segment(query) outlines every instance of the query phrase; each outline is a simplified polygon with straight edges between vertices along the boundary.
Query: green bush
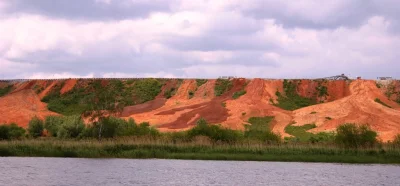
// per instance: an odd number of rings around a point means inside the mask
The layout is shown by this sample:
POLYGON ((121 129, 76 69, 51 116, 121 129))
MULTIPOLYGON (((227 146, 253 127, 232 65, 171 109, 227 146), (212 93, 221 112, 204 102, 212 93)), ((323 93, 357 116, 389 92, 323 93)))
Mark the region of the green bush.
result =
POLYGON ((266 142, 280 142, 281 139, 280 136, 272 132, 271 129, 270 123, 273 121, 274 117, 266 116, 268 117, 255 117, 249 118, 249 121, 250 125, 245 125, 244 137, 248 139, 261 141, 266 142))
POLYGON ((76 116, 67 116, 62 118, 62 123, 58 128, 57 137, 62 138, 75 138, 81 135, 81 134, 85 127, 85 125, 80 116, 78 115, 74 115, 76 116))
POLYGON ((302 142, 309 142, 313 143, 322 142, 333 142, 335 137, 335 134, 333 133, 329 133, 321 132, 316 134, 308 132, 307 131, 311 129, 316 128, 316 125, 314 124, 308 124, 301 126, 297 126, 289 125, 285 127, 285 132, 295 137, 296 139, 293 141, 302 142))
POLYGON ((154 99, 161 91, 162 84, 158 81, 155 79, 143 79, 145 80, 138 81, 133 85, 134 93, 134 94, 138 99, 138 103, 143 103, 154 99))
POLYGON ((376 132, 371 130, 367 125, 358 126, 354 124, 350 123, 345 123, 347 124, 340 125, 337 129, 335 141, 338 145, 348 148, 373 147, 376 143, 377 141, 376 136, 377 138, 377 134, 376 132))
POLYGON ((393 141, 393 143, 396 147, 400 147, 400 134, 399 134, 397 135, 396 135, 393 141))
POLYGON ((189 91, 188 93, 189 95, 189 99, 193 98, 194 94, 194 92, 193 91, 189 91))
POLYGON ((197 88, 198 87, 199 87, 204 84, 209 80, 206 79, 196 79, 197 88))
POLYGON ((0 88, 0 97, 1 97, 7 94, 12 91, 13 87, 13 85, 9 85, 3 88, 0 88))
POLYGON ((230 129, 220 127, 222 126, 208 124, 206 120, 202 118, 197 121, 197 122, 196 126, 186 132, 189 139, 194 139, 194 137, 199 136, 206 136, 210 138, 213 142, 216 142, 221 141, 219 142, 233 143, 239 141, 241 137, 241 135, 239 131, 232 130, 230 129))
POLYGON ((388 105, 383 102, 378 98, 377 97, 374 101, 381 104, 382 105, 389 108, 393 108, 392 107, 388 105))
POLYGON ((45 119, 44 123, 44 127, 51 136, 56 137, 60 126, 63 124, 64 118, 63 116, 47 116, 45 119))
POLYGON ((233 86, 232 82, 228 79, 224 79, 218 78, 220 79, 217 79, 214 89, 215 93, 216 96, 220 96, 231 89, 233 86))
POLYGON ((150 136, 155 137, 160 135, 160 133, 157 129, 152 127, 146 122, 137 125, 133 119, 130 119, 127 121, 123 119, 114 117, 107 117, 84 130, 82 136, 85 137, 98 137, 101 131, 101 138, 113 138, 121 136, 150 136))
POLYGON ((18 126, 14 123, 13 123, 9 125, 4 124, 0 125, 0 140, 9 140, 20 139, 24 136, 25 132, 25 128, 24 130, 23 128, 18 126))
POLYGON ((35 116, 35 117, 32 118, 28 125, 28 132, 31 137, 35 138, 40 137, 43 133, 44 125, 42 120, 35 116))
POLYGON ((246 93, 246 91, 245 90, 241 90, 239 91, 234 93, 232 97, 233 99, 237 99, 243 95, 247 94, 246 93))
POLYGON ((286 110, 294 110, 316 104, 316 101, 310 98, 303 97, 297 94, 297 85, 299 82, 294 80, 290 81, 285 79, 283 83, 283 86, 285 95, 284 95, 278 91, 276 93, 278 103, 274 105, 286 110))
POLYGON ((165 91, 164 93, 164 97, 168 99, 172 97, 174 94, 175 96, 176 90, 173 86, 171 89, 165 91))

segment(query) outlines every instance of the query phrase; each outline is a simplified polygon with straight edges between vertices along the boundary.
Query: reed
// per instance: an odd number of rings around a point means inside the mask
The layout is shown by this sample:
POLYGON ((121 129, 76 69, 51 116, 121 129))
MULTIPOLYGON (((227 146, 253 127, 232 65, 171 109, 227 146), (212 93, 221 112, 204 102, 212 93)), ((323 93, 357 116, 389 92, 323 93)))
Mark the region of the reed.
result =
POLYGON ((310 162, 362 163, 380 163, 385 164, 389 163, 400 164, 400 148, 393 145, 387 144, 372 148, 344 149, 334 145, 324 144, 277 144, 257 143, 250 141, 243 141, 235 143, 215 143, 205 140, 193 140, 189 142, 179 141, 174 141, 167 138, 156 138, 144 136, 145 137, 128 137, 105 140, 100 141, 91 139, 89 140, 60 140, 55 138, 30 139, 15 141, 0 141, 0 156, 19 156, 42 157, 69 157, 92 158, 133 158, 137 159, 158 158, 162 159, 225 160, 267 161, 310 162))

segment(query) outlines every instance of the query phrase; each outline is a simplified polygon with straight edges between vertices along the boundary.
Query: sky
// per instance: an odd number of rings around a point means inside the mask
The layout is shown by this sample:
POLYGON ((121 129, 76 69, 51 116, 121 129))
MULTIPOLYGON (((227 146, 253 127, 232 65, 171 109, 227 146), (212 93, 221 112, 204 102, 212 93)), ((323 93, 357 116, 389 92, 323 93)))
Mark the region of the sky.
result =
POLYGON ((359 76, 370 79, 382 76, 400 77, 400 1, 395 0, 250 0, 66 0, 0 0, 0 79, 27 78, 112 77, 217 78, 221 76, 235 76, 249 78, 322 78, 344 73, 351 77, 359 76))

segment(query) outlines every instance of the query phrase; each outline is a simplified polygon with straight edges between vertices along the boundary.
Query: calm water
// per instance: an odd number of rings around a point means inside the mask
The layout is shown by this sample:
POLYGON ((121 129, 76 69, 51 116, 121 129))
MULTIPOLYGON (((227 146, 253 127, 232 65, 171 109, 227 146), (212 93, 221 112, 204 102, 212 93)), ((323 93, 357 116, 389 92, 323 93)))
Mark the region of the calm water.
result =
POLYGON ((400 166, 386 165, 359 165, 337 164, 311 163, 256 162, 210 161, 162 160, 141 160, 119 159, 91 159, 47 158, 0 158, 0 185, 12 186, 17 185, 39 186, 50 185, 94 185, 99 186, 108 185, 203 185, 308 185, 385 185, 400 185, 400 166))

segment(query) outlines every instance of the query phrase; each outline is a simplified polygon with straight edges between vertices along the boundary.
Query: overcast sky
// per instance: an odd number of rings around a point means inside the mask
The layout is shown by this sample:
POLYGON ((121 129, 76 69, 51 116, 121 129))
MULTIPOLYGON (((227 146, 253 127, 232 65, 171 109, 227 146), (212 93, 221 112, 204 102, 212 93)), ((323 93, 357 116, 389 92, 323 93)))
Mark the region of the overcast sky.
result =
POLYGON ((392 76, 400 79, 400 1, 394 0, 214 0, 0 0, 0 79, 5 78, 116 77, 190 77, 213 78, 226 75, 246 77, 277 78, 314 78, 330 76, 344 73, 354 77, 359 76, 373 79, 379 76, 392 76))

